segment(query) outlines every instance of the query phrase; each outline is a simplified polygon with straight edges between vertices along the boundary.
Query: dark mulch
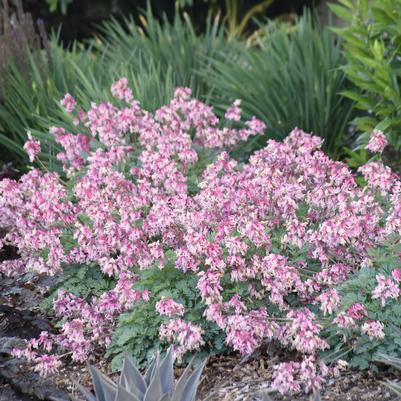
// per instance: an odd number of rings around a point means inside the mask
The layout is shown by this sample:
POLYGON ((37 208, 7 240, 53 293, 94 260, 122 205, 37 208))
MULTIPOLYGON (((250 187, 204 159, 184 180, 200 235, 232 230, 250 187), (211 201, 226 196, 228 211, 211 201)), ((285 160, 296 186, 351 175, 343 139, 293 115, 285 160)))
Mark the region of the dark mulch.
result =
MULTIPOLYGON (((220 357, 211 359, 206 368, 203 376, 199 394, 202 400, 206 399, 218 401, 263 401, 263 394, 267 392, 274 401, 309 401, 310 398, 306 395, 288 396, 284 397, 276 393, 271 393, 269 389, 272 378, 272 365, 278 361, 261 357, 241 365, 239 357, 220 357)), ((342 373, 339 377, 329 379, 321 394, 321 400, 330 401, 385 401, 398 399, 386 387, 382 382, 386 380, 397 380, 397 377, 401 378, 401 374, 386 372, 379 373, 350 371, 342 373)))

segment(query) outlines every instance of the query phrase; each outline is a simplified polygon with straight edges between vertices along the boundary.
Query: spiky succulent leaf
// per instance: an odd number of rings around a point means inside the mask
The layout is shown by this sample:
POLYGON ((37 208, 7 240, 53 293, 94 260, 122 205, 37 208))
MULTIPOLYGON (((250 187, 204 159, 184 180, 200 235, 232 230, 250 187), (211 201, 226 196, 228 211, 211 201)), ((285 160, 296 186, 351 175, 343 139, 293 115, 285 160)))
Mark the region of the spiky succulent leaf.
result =
POLYGON ((154 370, 154 374, 152 379, 146 392, 144 397, 144 401, 152 401, 157 400, 163 396, 164 394, 163 387, 162 389, 161 375, 159 359, 159 356, 157 356, 155 369, 154 370))
POLYGON ((261 393, 262 399, 262 401, 273 401, 271 397, 270 397, 268 393, 263 393, 262 395, 261 393))
POLYGON ((117 394, 115 400, 116 401, 141 401, 143 397, 139 397, 132 393, 133 392, 128 391, 123 387, 120 385, 118 385, 117 390, 117 394))
POLYGON ((387 355, 381 354, 379 354, 379 360, 400 370, 401 370, 401 358, 398 358, 387 355))
POLYGON ((173 401, 195 401, 196 393, 199 384, 199 380, 206 363, 206 361, 205 361, 199 365, 191 374, 185 384, 181 395, 179 399, 177 398, 178 399, 173 398, 173 401))
POLYGON ((147 388, 147 384, 143 377, 134 364, 133 360, 127 355, 125 355, 123 366, 119 382, 119 384, 123 387, 128 391, 136 395, 139 399, 143 398, 147 388))
POLYGON ((146 381, 147 386, 149 386, 152 379, 154 375, 156 366, 157 364, 157 359, 158 359, 156 355, 153 356, 153 357, 150 365, 146 371, 144 377, 145 383, 146 381))
POLYGON ((87 401, 97 401, 95 397, 89 392, 80 384, 75 381, 73 381, 75 385, 79 390, 85 398, 86 400, 87 401))
POLYGON ((91 374, 96 395, 98 401, 115 401, 117 390, 117 386, 105 375, 93 366, 89 365, 89 369, 91 374))
POLYGON ((181 398, 183 394, 185 386, 186 383, 191 374, 191 368, 193 364, 194 358, 191 358, 191 359, 188 364, 184 371, 180 377, 176 385, 175 391, 173 397, 173 401, 179 401, 181 398))
POLYGON ((171 399, 169 395, 168 394, 164 394, 158 401, 171 401, 171 399))
POLYGON ((389 381, 387 379, 387 381, 383 383, 396 394, 399 396, 401 396, 401 385, 395 382, 389 381))
POLYGON ((140 373, 129 356, 125 356, 123 367, 118 385, 116 385, 106 376, 93 366, 88 366, 92 376, 96 397, 91 394, 80 385, 76 385, 85 397, 87 401, 195 401, 196 393, 201 373, 204 367, 206 361, 198 366, 196 369, 192 370, 193 358, 181 376, 174 391, 173 348, 171 347, 161 362, 158 352, 154 357, 151 364, 144 377, 140 373))
POLYGON ((165 357, 160 364, 161 382, 163 392, 171 396, 173 392, 174 379, 173 360, 173 349, 174 348, 170 347, 165 357))

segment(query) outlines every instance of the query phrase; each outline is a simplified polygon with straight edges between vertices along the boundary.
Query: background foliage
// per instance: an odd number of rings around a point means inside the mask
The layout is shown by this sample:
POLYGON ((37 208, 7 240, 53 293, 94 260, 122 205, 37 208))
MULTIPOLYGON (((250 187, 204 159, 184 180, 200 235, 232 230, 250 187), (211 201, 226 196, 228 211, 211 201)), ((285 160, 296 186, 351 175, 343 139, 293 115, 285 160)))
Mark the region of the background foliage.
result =
MULTIPOLYGON (((338 157, 342 151, 342 147, 347 141, 347 126, 353 114, 351 101, 339 94, 348 87, 344 74, 341 70, 342 61, 341 44, 330 30, 321 26, 311 13, 307 12, 293 25, 272 23, 262 26, 263 33, 257 39, 256 47, 242 49, 230 63, 216 59, 210 78, 220 99, 214 99, 213 103, 226 107, 234 98, 242 99, 242 106, 246 116, 255 115, 267 123, 266 136, 281 140, 296 126, 308 132, 313 132, 325 139, 324 146, 331 156, 338 157)), ((263 137, 261 144, 266 141, 263 137)))
MULTIPOLYGON (((356 102, 355 107, 363 112, 353 122, 360 135, 356 143, 361 147, 366 144, 374 128, 385 131, 390 144, 397 153, 401 150, 401 94, 400 90, 401 78, 401 0, 362 0, 358 1, 340 0, 341 5, 332 5, 332 10, 347 23, 345 27, 334 29, 344 40, 343 46, 347 62, 343 69, 349 79, 354 85, 351 90, 343 91, 343 95, 356 102)), ((399 163, 399 154, 390 154, 393 163, 399 163)))
MULTIPOLYGON (((0 111, 0 144, 9 152, 3 159, 14 160, 23 167, 27 159, 22 147, 28 129, 42 141, 41 164, 51 170, 60 170, 55 156, 58 147, 47 133, 49 129, 63 114, 58 102, 67 91, 86 107, 90 102, 110 98, 107 88, 119 77, 127 75, 135 96, 146 109, 153 110, 167 102, 175 86, 189 86, 196 96, 215 106, 220 112, 236 98, 243 99, 242 107, 247 116, 255 115, 267 123, 266 137, 242 145, 235 156, 242 160, 254 149, 260 147, 268 137, 283 138, 295 125, 324 137, 326 149, 336 158, 342 154, 343 145, 347 140, 347 125, 352 116, 351 101, 338 94, 348 88, 340 67, 342 62, 340 45, 328 28, 322 28, 311 14, 307 13, 293 24, 269 22, 262 23, 251 43, 228 37, 220 17, 208 18, 203 33, 199 34, 188 15, 177 12, 171 22, 166 15, 161 23, 148 7, 138 26, 133 18, 126 18, 123 23, 113 19, 103 25, 98 36, 84 45, 77 42, 66 48, 55 34, 50 41, 47 52, 43 51, 38 58, 28 52, 30 79, 16 65, 10 64, 7 74, 7 93, 0 111)), ((70 132, 77 131, 71 122, 64 127, 70 132)))

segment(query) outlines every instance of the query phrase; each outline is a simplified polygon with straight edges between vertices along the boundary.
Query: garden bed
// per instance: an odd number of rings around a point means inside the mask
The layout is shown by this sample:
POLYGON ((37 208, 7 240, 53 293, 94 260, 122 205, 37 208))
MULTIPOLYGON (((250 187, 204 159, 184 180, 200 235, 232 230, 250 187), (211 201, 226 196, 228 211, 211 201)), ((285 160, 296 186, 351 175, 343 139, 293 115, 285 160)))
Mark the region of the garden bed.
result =
MULTIPOLYGON (((238 355, 210 357, 202 376, 198 393, 198 400, 223 401, 263 401, 262 395, 265 391, 270 394, 275 401, 306 401, 310 398, 306 395, 290 396, 282 396, 276 393, 271 393, 270 386, 272 379, 273 365, 284 360, 285 355, 277 350, 270 349, 261 356, 257 351, 253 357, 245 359, 238 355)), ((41 282, 30 283, 27 279, 13 279, 2 277, 0 284, 0 305, 6 305, 11 309, 5 309, 0 318, 0 326, 4 328, 0 336, 14 336, 24 339, 28 339, 39 334, 40 330, 51 328, 51 322, 39 310, 38 305, 41 300, 40 289, 49 284, 48 279, 41 282)), ((388 401, 397 399, 382 382, 386 380, 397 380, 401 375, 384 369, 380 372, 362 372, 351 370, 342 372, 338 377, 329 379, 321 394, 322 401, 388 401)), ((92 387, 91 377, 85 365, 69 361, 51 380, 51 386, 65 390, 73 398, 80 399, 73 379, 88 388, 92 387)), ((2 377, 0 368, 0 401, 36 401, 40 399, 35 396, 27 393, 27 387, 21 387, 18 380, 2 377)), ((117 379, 117 375, 111 372, 110 361, 95 353, 91 358, 91 363, 102 371, 110 375, 113 379, 117 379)), ((19 362, 21 372, 30 368, 19 362)), ((177 368, 175 372, 177 377, 182 373, 182 369, 177 368)))

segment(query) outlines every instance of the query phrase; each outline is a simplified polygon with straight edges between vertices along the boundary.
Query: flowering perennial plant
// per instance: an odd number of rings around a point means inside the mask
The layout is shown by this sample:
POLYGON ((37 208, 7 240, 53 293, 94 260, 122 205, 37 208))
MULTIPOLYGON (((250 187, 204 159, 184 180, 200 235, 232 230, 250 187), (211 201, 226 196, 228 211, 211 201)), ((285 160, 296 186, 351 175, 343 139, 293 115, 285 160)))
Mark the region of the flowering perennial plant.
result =
MULTIPOLYGON (((178 88, 169 104, 152 113, 142 110, 124 78, 111 86, 118 106, 110 103, 93 104, 89 110, 79 110, 74 99, 68 94, 61 103, 77 122, 78 133, 67 133, 61 128, 52 128, 51 132, 64 150, 58 156, 68 177, 33 169, 18 181, 6 179, 0 182, 0 226, 9 232, 2 242, 18 247, 20 259, 1 263, 0 270, 8 275, 21 274, 26 270, 52 275, 59 274, 66 265, 97 264, 104 274, 117 280, 115 288, 89 301, 61 290, 53 306, 62 323, 60 335, 42 335, 46 340, 31 341, 25 351, 15 351, 35 362, 43 373, 54 371, 58 362, 37 355, 39 346, 47 352, 55 344, 71 351, 74 360, 83 361, 95 344, 108 346, 119 314, 152 297, 152 287, 140 291, 133 288, 143 270, 165 268, 166 252, 174 252, 174 267, 184 275, 196 275, 198 289, 204 308, 204 319, 215 323, 226 335, 226 343, 243 354, 250 354, 264 341, 274 340, 299 353, 300 360, 277 365, 273 385, 280 391, 316 391, 330 370, 318 356, 330 346, 323 334, 325 327, 332 324, 340 333, 351 328, 360 335, 383 339, 383 323, 370 318, 365 306, 356 303, 344 309, 341 292, 336 289, 363 266, 371 266, 370 250, 388 238, 399 238, 401 231, 401 182, 380 162, 372 162, 359 169, 368 184, 360 188, 353 173, 343 163, 331 160, 320 149, 323 140, 296 129, 281 143, 271 140, 244 165, 229 157, 236 143, 263 132, 265 125, 255 117, 241 124, 240 102, 236 101, 226 114, 227 122, 219 121, 211 107, 191 97, 190 89, 178 88), (189 191, 189 176, 205 149, 215 158, 198 177, 195 190, 189 191)), ((160 328, 160 337, 175 344, 179 356, 204 344, 202 325, 186 321, 186 306, 167 297, 156 302, 156 310, 168 320, 160 328)), ((372 301, 384 305, 400 296, 398 270, 387 276, 377 275, 377 285, 370 294, 372 301)), ((36 146, 27 145, 27 151, 34 155, 36 146)))
POLYGON ((378 130, 374 130, 372 135, 368 143, 365 148, 371 151, 372 152, 382 153, 385 147, 387 146, 388 142, 386 137, 383 132, 378 130))

